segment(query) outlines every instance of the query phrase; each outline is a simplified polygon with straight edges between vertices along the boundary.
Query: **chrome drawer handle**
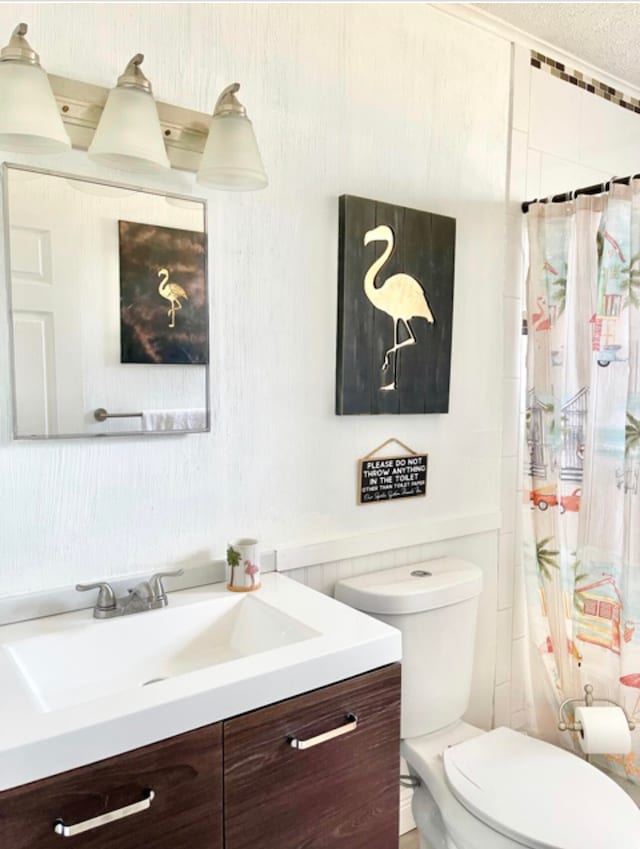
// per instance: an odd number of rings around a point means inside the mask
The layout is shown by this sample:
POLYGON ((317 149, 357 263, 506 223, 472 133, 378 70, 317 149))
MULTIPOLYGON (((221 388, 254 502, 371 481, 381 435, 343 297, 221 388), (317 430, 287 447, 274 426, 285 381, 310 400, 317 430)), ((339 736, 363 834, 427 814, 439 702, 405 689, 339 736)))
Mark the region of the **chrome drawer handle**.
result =
POLYGON ((339 727, 306 740, 300 740, 294 737, 288 738, 289 744, 293 749, 308 749, 353 731, 357 728, 358 720, 358 716, 352 713, 348 713, 345 718, 347 723, 339 727))
POLYGON ((100 827, 109 823, 135 814, 149 808, 155 796, 154 790, 149 789, 145 798, 140 801, 118 809, 73 825, 66 825, 62 819, 58 819, 54 826, 54 832, 58 835, 64 837, 72 837, 94 828, 100 827))

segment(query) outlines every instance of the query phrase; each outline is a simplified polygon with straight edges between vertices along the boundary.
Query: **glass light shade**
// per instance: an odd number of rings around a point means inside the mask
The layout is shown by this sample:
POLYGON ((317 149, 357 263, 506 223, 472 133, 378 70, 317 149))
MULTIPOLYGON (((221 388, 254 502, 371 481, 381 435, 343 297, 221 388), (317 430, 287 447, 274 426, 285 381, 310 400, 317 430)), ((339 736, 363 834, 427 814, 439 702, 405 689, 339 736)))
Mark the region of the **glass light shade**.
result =
POLYGON ((88 153, 90 158, 102 164, 124 171, 149 173, 162 171, 169 168, 170 164, 166 151, 156 105, 152 95, 136 88, 116 87, 110 92, 88 153))
POLYGON ((196 180, 199 184, 212 188, 243 191, 260 189, 267 186, 268 180, 260 154, 251 122, 247 117, 239 114, 229 113, 213 116, 209 132, 196 180))
POLYGON ((71 144, 58 109, 47 75, 41 66, 11 61, 1 61, 0 66, 0 149, 35 154, 59 153, 71 149, 71 144))

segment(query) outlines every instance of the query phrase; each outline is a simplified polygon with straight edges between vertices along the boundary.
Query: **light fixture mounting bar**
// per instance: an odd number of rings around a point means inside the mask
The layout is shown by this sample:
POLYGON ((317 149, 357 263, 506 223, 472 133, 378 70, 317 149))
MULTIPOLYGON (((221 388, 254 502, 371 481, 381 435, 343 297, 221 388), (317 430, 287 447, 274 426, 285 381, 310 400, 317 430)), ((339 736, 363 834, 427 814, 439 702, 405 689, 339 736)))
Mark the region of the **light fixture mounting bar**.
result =
MULTIPOLYGON (((87 150, 93 137, 109 93, 107 88, 60 76, 47 74, 64 124, 72 143, 73 148, 87 150)), ((211 114, 198 112, 162 102, 156 101, 161 126, 171 166, 176 169, 197 172, 207 136, 211 119, 211 114)))

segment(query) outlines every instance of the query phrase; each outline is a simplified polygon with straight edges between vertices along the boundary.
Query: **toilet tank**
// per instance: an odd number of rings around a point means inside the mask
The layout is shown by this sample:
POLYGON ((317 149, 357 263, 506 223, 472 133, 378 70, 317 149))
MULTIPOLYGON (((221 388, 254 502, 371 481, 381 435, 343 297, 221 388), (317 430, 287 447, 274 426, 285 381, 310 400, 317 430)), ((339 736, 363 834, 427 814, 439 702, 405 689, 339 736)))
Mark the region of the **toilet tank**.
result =
POLYGON ((468 707, 472 677, 478 598, 482 588, 482 571, 475 564, 461 559, 446 557, 425 562, 362 575, 337 582, 335 588, 336 599, 373 616, 399 629, 402 633, 402 718, 401 737, 406 738, 421 736, 437 730, 460 719, 468 707))

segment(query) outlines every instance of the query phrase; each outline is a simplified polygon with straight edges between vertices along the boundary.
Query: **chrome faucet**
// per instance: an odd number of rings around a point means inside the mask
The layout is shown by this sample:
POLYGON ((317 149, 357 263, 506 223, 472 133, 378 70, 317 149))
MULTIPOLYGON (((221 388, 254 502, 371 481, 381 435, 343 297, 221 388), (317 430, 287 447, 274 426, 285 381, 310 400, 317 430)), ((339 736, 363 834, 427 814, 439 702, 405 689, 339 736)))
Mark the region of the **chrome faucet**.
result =
POLYGON ((90 584, 76 584, 76 590, 82 592, 94 589, 99 589, 96 605, 93 610, 94 617, 101 619, 131 614, 164 607, 169 603, 163 581, 164 577, 177 577, 184 574, 184 569, 172 571, 156 573, 148 580, 141 581, 134 588, 129 590, 127 596, 117 598, 112 587, 106 582, 98 582, 90 584))

